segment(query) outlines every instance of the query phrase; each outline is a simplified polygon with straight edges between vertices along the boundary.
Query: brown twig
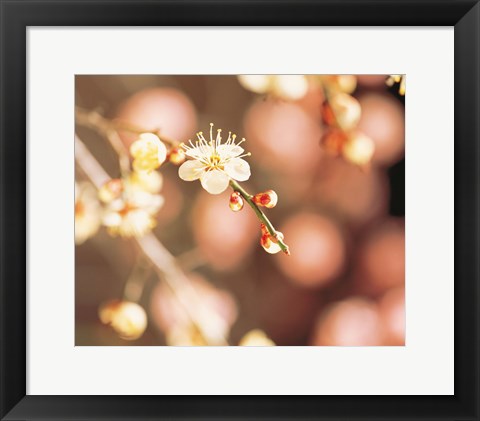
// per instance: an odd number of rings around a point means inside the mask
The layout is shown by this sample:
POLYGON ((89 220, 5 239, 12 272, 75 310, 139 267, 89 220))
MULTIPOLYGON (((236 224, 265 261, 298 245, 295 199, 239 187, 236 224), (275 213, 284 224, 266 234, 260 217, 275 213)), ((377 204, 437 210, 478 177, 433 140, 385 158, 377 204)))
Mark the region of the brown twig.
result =
POLYGON ((108 131, 123 132, 139 135, 143 133, 152 133, 158 136, 163 142, 168 144, 171 148, 178 147, 180 143, 167 137, 162 133, 160 128, 152 130, 147 130, 136 126, 121 120, 109 120, 96 111, 90 111, 77 107, 75 108, 76 122, 79 124, 89 127, 98 131, 99 130, 105 135, 108 131))

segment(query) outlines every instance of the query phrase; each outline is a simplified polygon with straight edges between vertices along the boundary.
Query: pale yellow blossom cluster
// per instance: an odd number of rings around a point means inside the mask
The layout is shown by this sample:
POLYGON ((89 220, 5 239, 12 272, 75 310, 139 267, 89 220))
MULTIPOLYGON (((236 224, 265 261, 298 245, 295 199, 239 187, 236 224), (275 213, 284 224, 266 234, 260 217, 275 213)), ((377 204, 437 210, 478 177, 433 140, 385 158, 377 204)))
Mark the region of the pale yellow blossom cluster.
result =
POLYGON ((154 171, 150 172, 134 172, 124 179, 114 179, 106 183, 99 191, 99 195, 105 206, 102 221, 111 235, 126 237, 139 237, 145 234, 155 227, 156 223, 155 215, 164 203, 164 197, 158 194, 162 186, 162 176, 157 172, 154 171))
POLYGON ((149 133, 143 133, 131 146, 130 150, 133 158, 132 171, 120 178, 112 179, 102 185, 97 192, 89 183, 76 184, 75 195, 75 240, 77 244, 81 244, 96 233, 101 225, 105 226, 110 234, 114 236, 131 237, 139 237, 149 232, 156 224, 156 215, 164 202, 164 198, 159 193, 162 187, 163 179, 160 173, 155 170, 166 160, 167 150, 165 146, 156 135, 149 133))
POLYGON ((322 107, 322 117, 327 129, 322 139, 322 143, 327 151, 335 155, 340 155, 348 161, 361 167, 367 166, 370 162, 375 151, 375 146, 373 140, 357 129, 362 113, 361 106, 358 100, 350 94, 355 90, 356 84, 356 77, 352 75, 337 75, 335 76, 321 76, 320 79, 325 92, 326 98, 322 107))
MULTIPOLYGON (((303 98, 309 90, 310 84, 313 88, 322 89, 326 98, 322 108, 322 114, 324 121, 328 128, 323 138, 323 144, 328 151, 336 155, 341 155, 348 161, 360 166, 366 166, 371 160, 375 150, 373 141, 364 134, 355 129, 360 121, 361 113, 361 105, 351 94, 355 91, 357 84, 357 79, 355 75, 346 75, 239 75, 238 80, 244 88, 258 94, 267 94, 280 99, 293 101, 303 98)), ((393 74, 387 83, 401 82, 400 92, 404 86, 404 78, 393 74)))

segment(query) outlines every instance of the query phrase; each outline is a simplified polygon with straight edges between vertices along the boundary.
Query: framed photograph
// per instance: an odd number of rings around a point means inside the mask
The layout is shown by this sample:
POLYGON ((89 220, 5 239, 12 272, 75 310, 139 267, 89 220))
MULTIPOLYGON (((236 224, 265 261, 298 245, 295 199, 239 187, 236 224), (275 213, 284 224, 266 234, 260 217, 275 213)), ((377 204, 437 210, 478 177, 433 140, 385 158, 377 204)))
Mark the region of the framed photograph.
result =
POLYGON ((50 419, 424 419, 479 420, 479 365, 478 190, 480 5, 475 1, 372 2, 282 1, 239 2, 170 1, 1 1, 1 260, 1 357, 0 416, 1 420, 50 419))

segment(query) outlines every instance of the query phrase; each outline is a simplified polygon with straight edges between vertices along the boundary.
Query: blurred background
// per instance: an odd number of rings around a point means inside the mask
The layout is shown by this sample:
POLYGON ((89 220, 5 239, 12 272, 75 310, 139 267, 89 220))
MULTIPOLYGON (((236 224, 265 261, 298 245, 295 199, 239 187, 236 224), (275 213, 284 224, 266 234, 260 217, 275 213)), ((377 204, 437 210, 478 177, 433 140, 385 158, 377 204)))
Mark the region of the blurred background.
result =
MULTIPOLYGON (((247 204, 239 213, 229 209, 230 189, 219 195, 210 195, 196 182, 185 182, 178 177, 178 166, 170 163, 161 166, 163 204, 155 218, 153 233, 173 256, 195 294, 213 316, 210 328, 219 330, 231 345, 237 345, 253 330, 257 341, 267 340, 282 346, 302 345, 341 346, 404 345, 405 335, 404 118, 404 93, 389 75, 331 75, 306 77, 307 86, 295 87, 264 79, 251 81, 233 76, 135 76, 76 76, 76 106, 114 121, 121 121, 149 131, 159 130, 162 135, 179 142, 194 140, 196 131, 208 132, 210 121, 227 133, 231 131, 247 141, 241 145, 253 155, 244 159, 250 163, 252 176, 243 185, 252 195, 272 188, 278 195, 278 204, 265 212, 275 228, 283 233, 292 255, 266 253, 260 245, 260 222, 247 204), (369 138, 363 143, 349 141, 360 133, 369 138), (340 129, 328 117, 333 109, 340 129)), ((189 302, 181 299, 142 256, 137 244, 129 238, 112 237, 103 226, 77 241, 75 261, 75 345, 210 345, 189 318, 189 302), (106 311, 121 311, 134 334, 123 334, 99 317, 106 311), (120 307, 123 301, 133 296, 137 307, 120 307)), ((120 177, 118 157, 109 143, 96 130, 79 123, 77 117, 76 134, 112 178, 120 177)), ((88 179, 78 169, 76 173, 77 190, 84 186, 88 197, 88 179)), ((120 132, 121 142, 128 147, 136 136, 120 132)), ((92 201, 91 212, 98 212, 92 201)))

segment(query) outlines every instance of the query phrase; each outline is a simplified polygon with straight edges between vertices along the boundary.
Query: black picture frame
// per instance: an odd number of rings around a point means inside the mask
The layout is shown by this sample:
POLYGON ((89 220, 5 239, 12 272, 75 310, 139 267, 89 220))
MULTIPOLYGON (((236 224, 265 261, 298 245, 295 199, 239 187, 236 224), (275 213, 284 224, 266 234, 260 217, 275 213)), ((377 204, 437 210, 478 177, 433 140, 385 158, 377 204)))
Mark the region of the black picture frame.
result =
POLYGON ((0 227, 1 349, 0 416, 2 420, 105 419, 217 419, 420 420, 479 420, 479 299, 478 232, 479 198, 480 6, 478 1, 464 0, 401 1, 375 0, 261 0, 257 1, 173 0, 74 1, 54 0, 0 0, 1 28, 1 58, 0 227), (26 225, 26 161, 26 30, 28 26, 157 26, 176 25, 303 26, 454 26, 455 35, 455 205, 455 392, 454 396, 32 396, 26 395, 26 236, 28 229, 26 225))

